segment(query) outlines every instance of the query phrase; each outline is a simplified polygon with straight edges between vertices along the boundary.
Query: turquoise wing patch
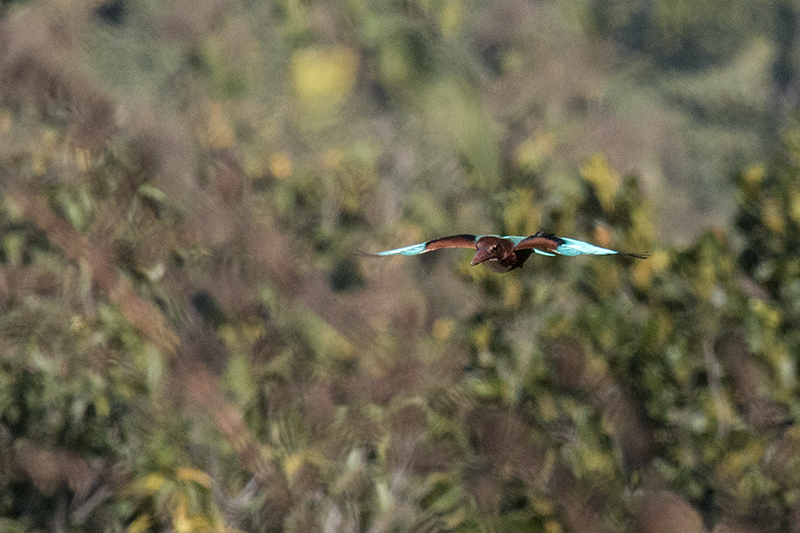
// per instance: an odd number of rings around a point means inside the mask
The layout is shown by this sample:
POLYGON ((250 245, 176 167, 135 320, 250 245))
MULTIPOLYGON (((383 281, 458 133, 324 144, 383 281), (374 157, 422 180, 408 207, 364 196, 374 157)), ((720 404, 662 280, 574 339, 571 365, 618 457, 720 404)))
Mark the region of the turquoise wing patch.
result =
POLYGON ((562 237, 561 239, 564 243, 556 248, 556 253, 566 256, 589 255, 608 255, 619 253, 616 251, 600 247, 578 240, 562 237))
POLYGON ((401 255, 408 256, 419 255, 427 251, 426 248, 427 243, 421 243, 396 249, 375 253, 374 255, 380 256, 384 256, 401 255))

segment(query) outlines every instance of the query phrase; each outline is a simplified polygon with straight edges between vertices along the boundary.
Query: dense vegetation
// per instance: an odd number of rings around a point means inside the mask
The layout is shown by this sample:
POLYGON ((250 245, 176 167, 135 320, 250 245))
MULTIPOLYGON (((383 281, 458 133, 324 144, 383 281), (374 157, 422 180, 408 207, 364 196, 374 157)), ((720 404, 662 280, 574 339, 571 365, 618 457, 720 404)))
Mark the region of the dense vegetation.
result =
POLYGON ((731 2, 432 1, 318 2, 62 0, 0 3, 0 532, 281 531, 800 532, 800 369, 800 126, 791 119, 798 76, 795 4, 787 1, 731 2), (467 251, 445 251, 414 258, 375 259, 358 255, 454 233, 530 234, 541 229, 631 251, 653 251, 651 259, 532 257, 523 270, 502 276, 470 265, 467 251))

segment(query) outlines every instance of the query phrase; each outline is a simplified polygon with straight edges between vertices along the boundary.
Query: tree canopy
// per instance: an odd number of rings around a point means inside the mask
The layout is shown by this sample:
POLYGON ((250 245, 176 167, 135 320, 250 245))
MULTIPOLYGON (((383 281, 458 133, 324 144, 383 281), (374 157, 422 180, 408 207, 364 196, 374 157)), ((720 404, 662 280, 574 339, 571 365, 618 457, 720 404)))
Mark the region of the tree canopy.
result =
POLYGON ((82 1, 0 3, 0 530, 13 532, 406 531, 659 532, 800 532, 800 390, 797 356, 800 350, 800 129, 794 109, 796 7, 791 2, 592 2, 429 0, 353 2, 199 0, 82 1), (470 266, 468 251, 446 250, 411 258, 369 258, 362 254, 462 232, 530 235, 540 229, 617 249, 653 252, 646 262, 619 257, 531 257, 523 270, 503 275, 470 266))

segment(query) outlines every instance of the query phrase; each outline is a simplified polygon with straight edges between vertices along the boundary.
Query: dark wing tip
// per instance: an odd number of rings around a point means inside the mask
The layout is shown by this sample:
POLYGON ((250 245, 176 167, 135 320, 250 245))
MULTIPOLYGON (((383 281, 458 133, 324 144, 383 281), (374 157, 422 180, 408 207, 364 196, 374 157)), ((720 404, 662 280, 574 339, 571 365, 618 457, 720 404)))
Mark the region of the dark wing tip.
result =
POLYGON ((563 240, 556 236, 555 234, 546 232, 539 229, 536 233, 528 237, 529 238, 533 238, 540 237, 556 241, 561 241, 563 244, 563 240))
POLYGON ((353 252, 353 254, 359 257, 375 258, 380 257, 375 253, 366 252, 361 250, 357 250, 353 252))
POLYGON ((652 255, 649 253, 638 253, 622 252, 618 252, 618 255, 640 259, 646 259, 650 257, 652 255))

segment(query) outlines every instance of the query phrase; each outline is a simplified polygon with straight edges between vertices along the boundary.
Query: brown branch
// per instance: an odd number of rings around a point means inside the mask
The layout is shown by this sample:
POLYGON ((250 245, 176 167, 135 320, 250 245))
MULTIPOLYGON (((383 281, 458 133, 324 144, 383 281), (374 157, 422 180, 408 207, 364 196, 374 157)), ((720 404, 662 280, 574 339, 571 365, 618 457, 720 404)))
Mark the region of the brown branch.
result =
MULTIPOLYGON (((155 306, 137 294, 132 283, 119 272, 110 258, 91 244, 85 236, 81 235, 65 221, 57 216, 42 197, 34 193, 23 193, 17 189, 6 192, 8 199, 21 211, 22 216, 44 232, 52 244, 58 247, 71 261, 88 267, 91 278, 119 308, 122 315, 140 330, 146 339, 157 347, 166 356, 171 358, 177 354, 180 347, 179 338, 155 306)), ((206 371, 197 366, 183 373, 186 379, 184 393, 188 399, 208 413, 218 429, 233 448, 242 464, 262 481, 270 480, 277 487, 287 486, 285 478, 263 455, 260 444, 248 429, 241 414, 235 406, 226 401, 215 379, 206 371)))
POLYGON ((139 328, 148 341, 154 344, 165 354, 174 354, 178 343, 178 336, 167 325, 159 310, 151 303, 141 298, 136 292, 131 282, 125 277, 119 274, 113 262, 104 254, 91 245, 86 237, 80 234, 65 221, 56 215, 41 196, 34 194, 22 194, 16 190, 8 194, 8 198, 22 211, 23 216, 46 234, 51 243, 61 249, 69 259, 79 264, 87 264, 92 280, 108 294, 110 301, 118 305, 121 313, 130 323, 139 328))

